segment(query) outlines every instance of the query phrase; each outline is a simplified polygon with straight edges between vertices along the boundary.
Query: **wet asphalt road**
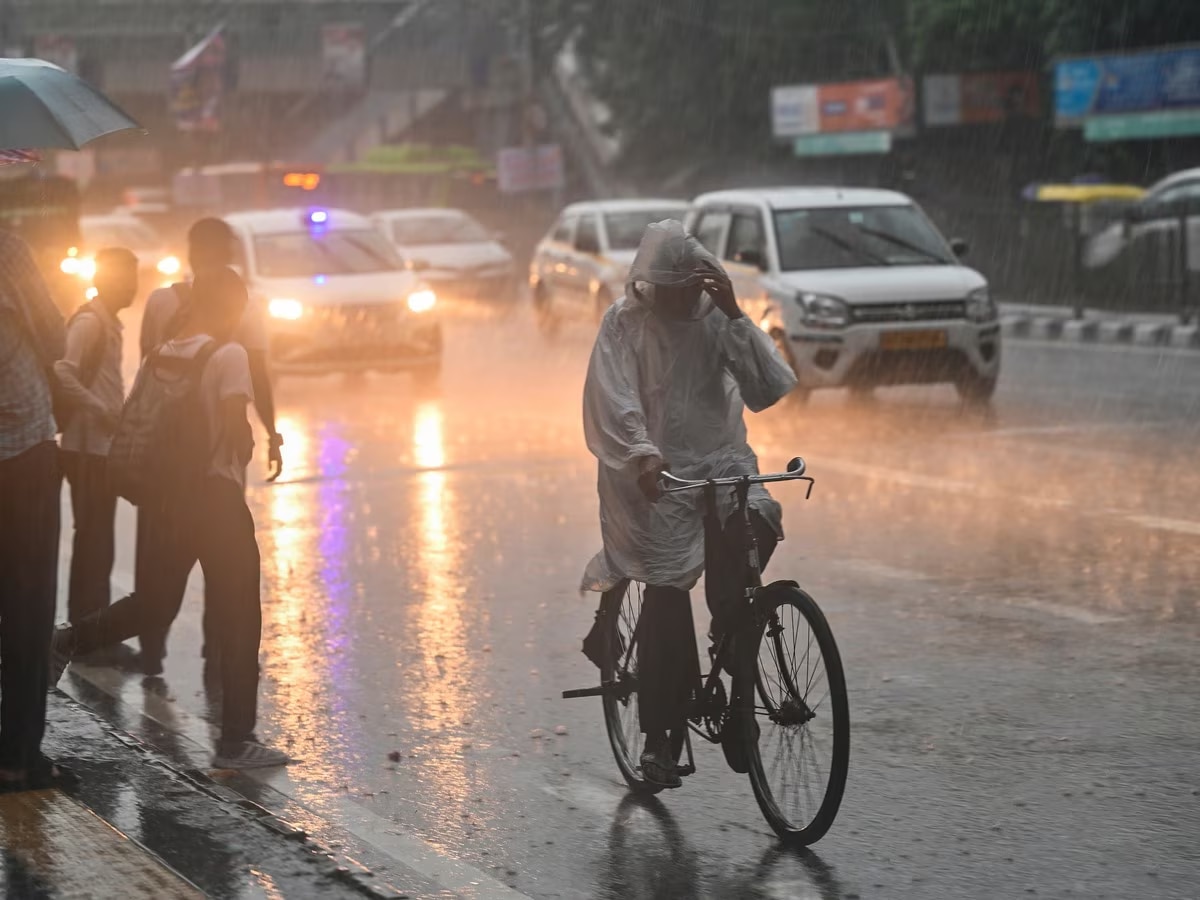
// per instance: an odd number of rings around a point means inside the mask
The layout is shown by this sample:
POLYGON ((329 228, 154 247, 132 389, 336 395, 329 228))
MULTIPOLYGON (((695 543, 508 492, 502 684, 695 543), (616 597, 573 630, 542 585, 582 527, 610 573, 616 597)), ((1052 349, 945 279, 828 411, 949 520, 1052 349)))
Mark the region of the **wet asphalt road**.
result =
MULTIPOLYGON (((290 749, 302 762, 258 778, 388 863, 382 875, 482 897, 761 897, 765 898, 1196 897, 1200 887, 1200 666, 1195 649, 1200 623, 1200 355, 1010 342, 993 415, 964 414, 949 388, 882 390, 873 404, 852 406, 843 394, 818 395, 809 408, 786 404, 753 419, 751 436, 766 469, 802 453, 818 483, 807 504, 799 487, 778 485, 788 536, 767 574, 798 579, 826 609, 847 667, 853 725, 851 771, 843 808, 832 831, 809 855, 780 853, 744 778, 727 770, 718 749, 697 747, 698 774, 661 801, 633 802, 620 781, 605 738, 599 700, 559 700, 562 689, 592 685, 597 673, 577 650, 595 605, 575 588, 598 539, 593 463, 583 446, 577 406, 591 333, 583 323, 547 343, 523 314, 507 321, 452 321, 442 389, 422 397, 404 377, 283 381, 278 396, 288 470, 277 485, 253 484, 248 495, 259 527, 265 581, 261 735, 290 749)), ((98 685, 118 699, 108 712, 135 730, 142 712, 178 734, 177 751, 203 765, 207 708, 198 671, 200 596, 196 588, 173 635, 164 688, 147 692, 137 678, 79 666, 63 685, 78 696, 98 685)), ((127 588, 132 564, 132 516, 122 510, 117 589, 127 588)))

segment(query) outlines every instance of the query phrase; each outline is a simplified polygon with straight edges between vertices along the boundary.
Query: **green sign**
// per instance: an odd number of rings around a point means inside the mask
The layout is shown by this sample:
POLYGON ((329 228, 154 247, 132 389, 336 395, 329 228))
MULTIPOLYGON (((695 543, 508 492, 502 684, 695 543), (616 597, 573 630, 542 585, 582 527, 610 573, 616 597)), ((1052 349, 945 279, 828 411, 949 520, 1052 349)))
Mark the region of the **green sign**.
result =
POLYGON ((1127 115, 1107 115, 1088 118, 1084 124, 1084 138, 1090 142, 1103 142, 1183 136, 1200 134, 1200 110, 1173 110, 1127 115))
POLYGON ((863 132, 831 133, 808 135, 796 138, 793 144, 794 154, 799 157, 807 157, 862 154, 887 154, 892 148, 892 133, 888 131, 867 131, 863 132))

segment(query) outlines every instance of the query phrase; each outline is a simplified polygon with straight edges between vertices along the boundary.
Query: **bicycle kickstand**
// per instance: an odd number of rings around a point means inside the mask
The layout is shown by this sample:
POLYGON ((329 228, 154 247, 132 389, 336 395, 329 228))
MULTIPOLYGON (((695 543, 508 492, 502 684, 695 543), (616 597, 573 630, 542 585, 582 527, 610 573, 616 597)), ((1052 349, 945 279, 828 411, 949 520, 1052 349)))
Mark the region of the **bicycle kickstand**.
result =
POLYGON ((686 764, 677 766, 677 774, 683 777, 694 774, 696 770, 691 739, 691 729, 685 725, 685 747, 688 760, 686 764))

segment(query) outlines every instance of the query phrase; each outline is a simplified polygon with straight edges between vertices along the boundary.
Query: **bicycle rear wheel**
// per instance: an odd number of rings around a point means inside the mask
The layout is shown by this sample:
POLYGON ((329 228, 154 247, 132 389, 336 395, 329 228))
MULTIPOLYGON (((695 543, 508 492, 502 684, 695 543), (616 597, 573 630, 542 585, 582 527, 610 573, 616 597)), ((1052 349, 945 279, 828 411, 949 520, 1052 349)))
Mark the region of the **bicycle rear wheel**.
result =
POLYGON ((637 688, 638 671, 637 662, 636 631, 643 605, 643 586, 638 582, 624 581, 602 596, 605 642, 601 672, 603 684, 609 688, 602 696, 606 727, 616 762, 625 780, 635 792, 650 794, 658 793, 662 788, 646 781, 640 769, 640 757, 645 745, 645 735, 641 732, 637 688))
POLYGON ((751 784, 764 817, 785 843, 802 847, 818 841, 831 827, 840 806, 848 771, 850 727, 847 693, 841 659, 831 630, 816 602, 799 588, 782 585, 761 594, 749 639, 742 643, 741 673, 748 678, 753 671, 754 689, 745 688, 740 699, 751 784))

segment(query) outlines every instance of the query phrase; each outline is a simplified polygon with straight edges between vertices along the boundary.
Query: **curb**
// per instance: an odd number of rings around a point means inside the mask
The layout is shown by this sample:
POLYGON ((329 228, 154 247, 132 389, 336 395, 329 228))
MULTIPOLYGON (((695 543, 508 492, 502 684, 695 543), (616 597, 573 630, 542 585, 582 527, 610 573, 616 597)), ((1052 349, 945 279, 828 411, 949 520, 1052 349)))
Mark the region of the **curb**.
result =
POLYGON ((1200 325, 1152 321, 1140 321, 1121 319, 1076 319, 1070 316, 1009 313, 1001 315, 1000 322, 1003 337, 1019 340, 1026 339, 1106 346, 1166 347, 1175 349, 1200 351, 1200 325))

